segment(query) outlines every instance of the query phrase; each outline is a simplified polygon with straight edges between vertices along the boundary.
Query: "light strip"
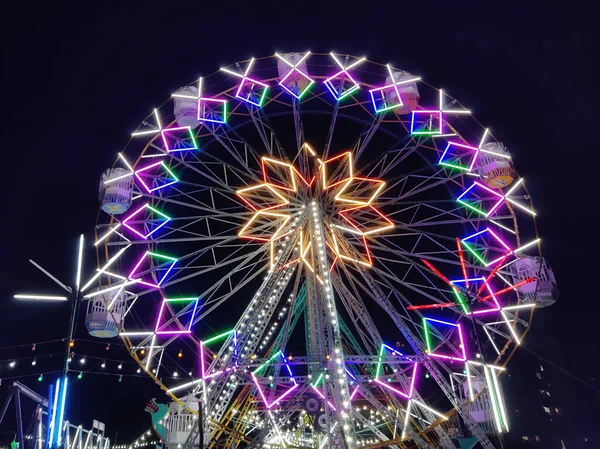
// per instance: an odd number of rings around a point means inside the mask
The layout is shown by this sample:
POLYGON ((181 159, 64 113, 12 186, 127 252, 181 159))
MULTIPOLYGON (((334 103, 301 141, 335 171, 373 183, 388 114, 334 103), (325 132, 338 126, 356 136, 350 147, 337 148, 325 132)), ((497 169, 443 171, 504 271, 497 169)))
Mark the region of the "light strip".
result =
POLYGON ((83 253, 84 239, 84 235, 82 234, 80 235, 79 246, 77 267, 76 280, 76 289, 79 290, 81 278, 82 262, 83 253))
POLYGON ((58 426, 57 443, 57 447, 61 447, 62 437, 62 426, 64 417, 66 397, 68 384, 68 378, 66 375, 63 379, 62 390, 61 400, 60 411, 58 418, 58 426))
POLYGON ((56 382, 55 387, 54 398, 52 410, 52 417, 50 423, 50 433, 49 437, 48 446, 50 449, 53 446, 54 434, 56 426, 56 420, 55 422, 56 414, 56 410, 58 405, 58 401, 60 385, 61 381, 59 377, 56 382))
POLYGON ((498 355, 500 355, 500 351, 499 350, 488 331, 485 325, 482 325, 483 329, 491 343, 497 354, 498 355))
POLYGON ((490 379, 490 374, 489 374, 486 366, 484 366, 484 371, 489 394, 491 402, 495 420, 498 432, 502 433, 501 419, 499 413, 497 403, 496 405, 495 392, 493 386, 490 379))
POLYGON ((130 244, 129 244, 117 252, 104 266, 101 270, 101 271, 97 273, 82 287, 80 291, 82 292, 86 290, 102 273, 105 270, 121 256, 125 250, 126 250, 132 245, 130 244))
POLYGON ((15 294, 14 297, 15 299, 26 300, 37 300, 60 301, 67 301, 68 299, 67 297, 63 296, 40 295, 34 294, 15 294))
POLYGON ((117 223, 116 225, 101 237, 94 243, 94 246, 96 246, 107 238, 121 226, 121 223, 117 223))
POLYGON ((167 393, 172 393, 180 390, 197 384, 202 382, 204 380, 202 379, 198 379, 193 381, 192 381, 172 388, 167 390, 167 393))

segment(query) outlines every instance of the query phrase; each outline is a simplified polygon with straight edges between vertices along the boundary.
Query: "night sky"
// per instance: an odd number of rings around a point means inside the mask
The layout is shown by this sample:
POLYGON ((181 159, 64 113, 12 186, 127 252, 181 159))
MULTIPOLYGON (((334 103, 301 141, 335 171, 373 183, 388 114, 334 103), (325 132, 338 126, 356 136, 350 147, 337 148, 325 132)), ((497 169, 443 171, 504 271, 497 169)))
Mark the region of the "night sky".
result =
MULTIPOLYGON (((524 358, 540 354, 585 382, 574 389, 574 418, 586 424, 600 412, 592 403, 600 400, 600 357, 598 353, 598 255, 600 140, 597 125, 599 118, 597 6, 571 2, 559 8, 551 2, 500 8, 455 2, 392 2, 373 8, 373 2, 247 2, 84 2, 69 4, 65 2, 14 2, 2 10, 3 131, 0 136, 4 184, 0 280, 0 347, 65 337, 69 311, 66 305, 16 304, 11 295, 20 290, 48 291, 55 287, 26 261, 32 257, 68 283, 73 278, 77 235, 83 231, 90 240, 98 209, 97 189, 100 172, 109 167, 139 122, 177 88, 230 63, 279 51, 334 51, 358 55, 406 69, 457 98, 511 150, 517 171, 526 179, 536 207, 543 251, 557 278, 561 295, 559 303, 536 314, 524 358)), ((88 377, 78 384, 70 420, 89 426, 93 417, 105 421, 111 437, 117 430, 121 442, 129 442, 150 424, 142 406, 158 391, 149 380, 88 377)), ((0 357, 0 378, 12 376, 7 363, 14 357, 31 356, 30 346, 4 349, 0 357)), ((0 400, 4 400, 9 382, 5 379, 0 390, 0 400)), ((114 349, 114 358, 129 361, 125 353, 114 349)), ((21 381, 40 389, 33 376, 21 381)), ((89 252, 87 274, 91 273, 93 252, 89 252)), ((0 440, 13 437, 1 427, 0 440)), ((77 335, 86 338, 82 320, 77 335)))

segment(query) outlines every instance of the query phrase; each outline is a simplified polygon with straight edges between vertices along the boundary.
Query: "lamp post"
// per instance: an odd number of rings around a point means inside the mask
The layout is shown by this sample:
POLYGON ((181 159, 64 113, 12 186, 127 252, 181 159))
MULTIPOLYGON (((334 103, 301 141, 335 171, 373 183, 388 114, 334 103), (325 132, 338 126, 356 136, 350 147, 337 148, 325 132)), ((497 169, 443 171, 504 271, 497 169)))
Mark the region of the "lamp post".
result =
MULTIPOLYGON (((53 394, 50 394, 48 408, 48 425, 47 448, 49 449, 61 447, 63 434, 62 429, 66 402, 67 398, 69 363, 75 325, 75 321, 79 305, 82 299, 80 290, 84 239, 83 233, 81 234, 79 240, 76 275, 75 278, 75 283, 73 287, 68 286, 62 282, 49 272, 33 260, 29 260, 32 264, 64 290, 67 294, 66 296, 31 293, 15 294, 14 298, 19 300, 32 301, 57 302, 68 302, 71 306, 71 310, 64 362, 61 377, 56 381, 53 394)), ((21 441, 21 447, 23 447, 23 442, 21 441)))

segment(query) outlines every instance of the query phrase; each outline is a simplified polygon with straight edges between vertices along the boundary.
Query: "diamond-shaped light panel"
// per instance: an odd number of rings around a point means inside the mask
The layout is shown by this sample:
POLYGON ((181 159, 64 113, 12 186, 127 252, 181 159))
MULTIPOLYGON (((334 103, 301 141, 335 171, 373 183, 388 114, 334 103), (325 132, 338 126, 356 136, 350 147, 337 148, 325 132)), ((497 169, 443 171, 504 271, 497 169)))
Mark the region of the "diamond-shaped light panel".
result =
POLYGON ((250 78, 244 77, 239 85, 236 93, 236 97, 246 102, 258 107, 261 107, 265 100, 268 89, 268 85, 259 81, 250 78))
POLYGON ((394 109, 403 106, 398 87, 396 84, 389 85, 374 89, 369 91, 375 112, 379 113, 394 109))
POLYGON ((311 88, 315 82, 308 75, 295 67, 290 69, 290 70, 287 74, 279 83, 281 87, 297 99, 301 99, 311 88))
POLYGON ((147 239, 172 219, 162 212, 146 203, 123 220, 122 224, 137 235, 144 239, 147 239))
POLYGON ((443 115, 441 111, 437 110, 416 110, 412 112, 411 123, 411 127, 410 131, 412 135, 439 135, 443 133, 443 115))
POLYGON ((448 143, 439 161, 439 164, 449 168, 469 172, 473 169, 475 163, 479 152, 479 148, 456 142, 448 142, 448 143))
POLYGON ((340 71, 324 81, 324 83, 334 98, 339 101, 352 94, 360 88, 359 84, 354 79, 345 69, 340 71))
POLYGON ((185 126, 186 127, 167 128, 160 131, 163 139, 164 147, 167 152, 176 152, 194 150, 199 149, 191 127, 185 126))
POLYGON ((418 367, 418 362, 411 361, 398 351, 386 344, 381 345, 378 362, 376 366, 375 381, 378 385, 407 399, 411 399, 413 394, 418 367), (390 374, 394 373, 394 368, 386 368, 385 358, 392 359, 403 359, 410 363, 410 368, 407 372, 410 378, 410 385, 408 389, 397 385, 391 382, 391 377, 389 383, 386 374, 390 374), (392 372, 386 373, 386 369, 390 370, 392 372))
POLYGON ((178 261, 176 258, 156 253, 147 250, 140 258, 131 271, 128 276, 128 279, 147 286, 155 288, 159 288, 161 285, 167 278, 178 261))
POLYGON ((492 214, 501 206, 504 201, 504 196, 477 181, 475 181, 472 185, 463 192, 457 199, 459 203, 480 215, 488 217, 492 214))
POLYGON ((487 267, 499 262, 508 255, 513 254, 513 250, 496 232, 489 228, 483 230, 462 239, 461 243, 468 252, 481 264, 487 267))
POLYGON ((135 175, 138 180, 144 189, 149 193, 153 192, 174 184, 178 182, 179 180, 166 164, 162 161, 160 161, 141 168, 135 171, 135 175))
POLYGON ((222 99, 212 98, 198 98, 198 120, 201 121, 222 124, 226 123, 227 119, 227 101, 222 99))
POLYGON ((423 327, 427 351, 427 354, 432 357, 456 361, 465 361, 467 357, 461 325, 457 323, 448 322, 431 318, 423 317, 423 327), (454 346, 458 348, 458 352, 453 350, 443 341, 439 346, 433 330, 437 330, 440 335, 444 335, 447 341, 451 342, 454 346), (444 346, 449 352, 439 352, 444 350, 444 346))
MULTIPOLYGON (((267 408, 270 409, 274 407, 295 390, 299 385, 294 377, 290 367, 284 354, 280 351, 258 367, 251 375, 259 393, 260 397, 267 408), (263 387, 259 382, 257 375, 259 372, 264 375, 267 370, 268 365, 276 358, 281 358, 282 362, 291 382, 291 386, 284 386, 285 390, 281 391, 272 401, 267 400, 270 395, 268 389, 263 387)), ((276 390, 278 386, 272 383, 270 387, 272 391, 276 390)))
POLYGON ((163 298, 155 326, 155 333, 158 335, 167 335, 188 334, 190 333, 197 310, 199 298, 195 297, 189 298, 163 298))

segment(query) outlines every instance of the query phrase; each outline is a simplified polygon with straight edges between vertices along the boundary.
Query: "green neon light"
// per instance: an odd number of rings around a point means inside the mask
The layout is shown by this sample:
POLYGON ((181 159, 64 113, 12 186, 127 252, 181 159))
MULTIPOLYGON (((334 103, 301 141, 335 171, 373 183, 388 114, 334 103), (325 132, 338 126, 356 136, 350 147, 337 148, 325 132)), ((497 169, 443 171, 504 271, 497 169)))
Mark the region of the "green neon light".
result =
POLYGON ((453 288, 453 292, 456 296, 458 305, 460 306, 465 314, 469 314, 469 310, 466 303, 465 304, 464 298, 460 292, 457 289, 453 288))
POLYGON ((279 351, 272 356, 254 371, 253 374, 256 374, 265 367, 275 358, 281 355, 282 357, 283 355, 284 354, 280 351, 279 351))
POLYGON ((236 330, 231 330, 222 333, 203 341, 203 345, 206 345, 223 338, 228 336, 234 333, 235 331, 236 330))
POLYGON ((199 298, 195 297, 191 297, 187 298, 164 298, 165 302, 169 303, 173 302, 176 303, 178 302, 195 301, 199 298))
POLYGON ((303 96, 304 97, 306 93, 308 93, 315 83, 312 79, 310 82, 304 90, 299 94, 298 99, 299 100, 301 100, 303 96))
POLYGON ((156 209, 149 205, 147 205, 146 208, 150 210, 154 213, 161 216, 161 217, 170 221, 171 219, 171 217, 156 209))
POLYGON ((324 373, 321 373, 317 379, 312 385, 315 387, 317 387, 323 378, 324 377, 324 373))
POLYGON ((259 107, 262 107, 264 101, 268 90, 268 87, 264 87, 263 90, 263 92, 259 101, 259 107))
POLYGON ((227 102, 224 102, 223 105, 223 122, 226 123, 227 123, 227 102))
POLYGON ((199 148, 194 135, 191 128, 189 130, 190 137, 193 144, 194 149, 199 149, 199 148))
POLYGON ((491 383, 488 372, 488 368, 484 365, 484 371, 486 378, 488 389, 492 403, 494 414, 499 427, 499 431, 502 432, 502 420, 498 410, 498 405, 496 399, 495 391, 491 383))
POLYGON ((479 209, 472 205, 462 200, 457 200, 457 201, 466 207, 480 214, 481 215, 486 216, 487 214, 486 212, 480 209, 479 209))
POLYGON ((456 165, 444 162, 439 162, 439 165, 464 171, 468 172, 471 170, 467 167, 461 166, 460 165, 456 165))
MULTIPOLYGON (((168 260, 174 262, 175 262, 179 259, 172 257, 168 256, 159 254, 158 253, 148 252, 147 254, 153 257, 160 258, 158 259, 168 260)), ((151 207, 149 206, 148 206, 149 208, 151 207)))
POLYGON ((341 95, 339 96, 337 101, 340 101, 346 97, 350 95, 360 88, 358 85, 354 85, 354 86, 341 95))
POLYGON ((379 358, 376 370, 375 379, 379 378, 381 373, 383 358, 384 350, 385 348, 383 343, 382 343, 379 355, 379 358))
POLYGON ((481 264, 486 265, 487 265, 487 261, 481 256, 477 253, 477 251, 468 244, 466 242, 462 241, 461 243, 481 264))
POLYGON ((431 345, 428 328, 427 321, 424 317, 423 319, 423 323, 425 335, 426 345, 427 350, 430 354, 431 350, 431 345))
POLYGON ((172 177, 175 182, 179 182, 179 180, 175 174, 163 163, 162 165, 166 172, 172 177))

